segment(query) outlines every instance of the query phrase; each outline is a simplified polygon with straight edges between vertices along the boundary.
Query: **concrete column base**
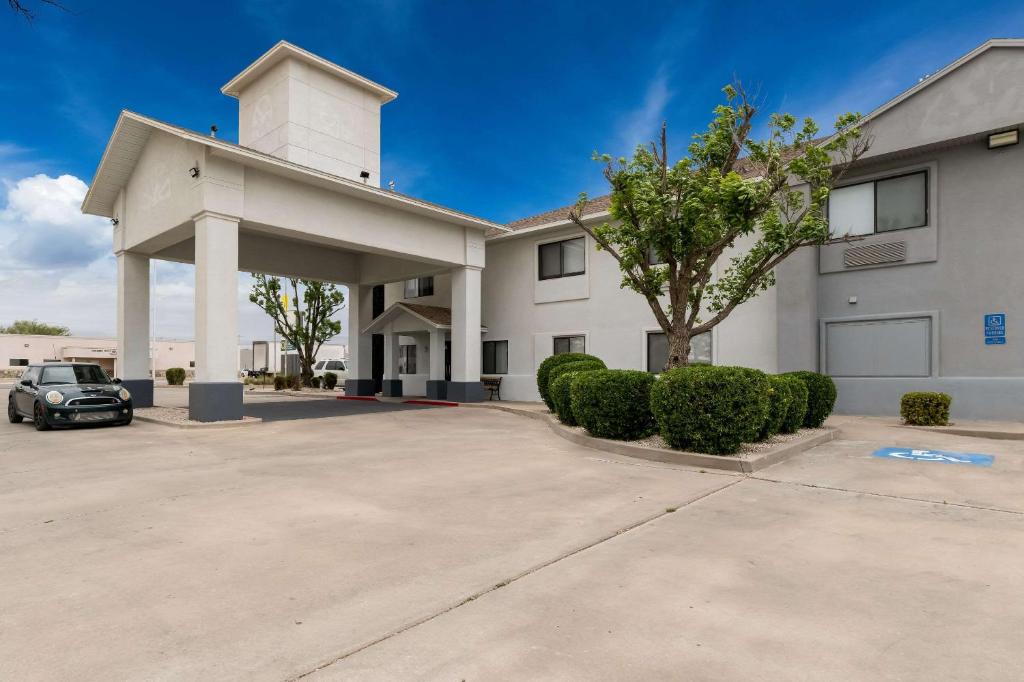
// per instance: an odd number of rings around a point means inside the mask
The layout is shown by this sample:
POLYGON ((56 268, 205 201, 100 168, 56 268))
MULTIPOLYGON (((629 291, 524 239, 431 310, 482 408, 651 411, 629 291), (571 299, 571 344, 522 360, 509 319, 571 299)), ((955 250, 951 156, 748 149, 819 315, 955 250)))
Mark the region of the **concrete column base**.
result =
POLYGON ((426 383, 426 398, 434 400, 443 400, 447 399, 447 382, 443 380, 428 380, 426 383))
POLYGON ((347 396, 374 396, 376 392, 373 379, 347 379, 344 388, 347 396))
POLYGON ((485 399, 486 392, 482 383, 478 381, 472 382, 453 382, 447 382, 447 400, 455 402, 479 402, 485 399))
POLYGON ((133 408, 139 408, 152 407, 154 404, 154 382, 150 379, 122 379, 121 386, 128 390, 132 397, 133 408))
POLYGON ((387 397, 402 397, 403 394, 402 389, 402 380, 389 380, 385 379, 382 383, 382 396, 387 397))
POLYGON ((243 415, 243 386, 241 382, 191 382, 189 386, 189 419, 202 422, 241 420, 243 415))

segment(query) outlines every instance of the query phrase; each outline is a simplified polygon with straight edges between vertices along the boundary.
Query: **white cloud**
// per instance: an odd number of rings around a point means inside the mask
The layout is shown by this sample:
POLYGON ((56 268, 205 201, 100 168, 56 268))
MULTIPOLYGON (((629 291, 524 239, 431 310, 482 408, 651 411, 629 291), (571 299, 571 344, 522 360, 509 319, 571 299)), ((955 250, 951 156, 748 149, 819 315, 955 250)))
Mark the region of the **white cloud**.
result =
POLYGON ((623 153, 633 152, 637 145, 646 144, 658 136, 661 124, 665 117, 665 110, 674 93, 670 88, 667 68, 662 66, 646 87, 643 101, 639 106, 622 117, 619 127, 619 140, 623 153))

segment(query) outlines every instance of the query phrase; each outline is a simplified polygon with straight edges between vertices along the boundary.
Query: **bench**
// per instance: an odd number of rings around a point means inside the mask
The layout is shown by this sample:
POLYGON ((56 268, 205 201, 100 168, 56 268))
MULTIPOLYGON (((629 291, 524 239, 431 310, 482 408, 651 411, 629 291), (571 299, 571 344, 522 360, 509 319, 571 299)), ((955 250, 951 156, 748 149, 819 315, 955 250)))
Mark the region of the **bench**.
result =
POLYGON ((496 395, 500 402, 500 387, 502 379, 501 377, 481 377, 481 382, 485 390, 489 391, 489 400, 493 400, 496 395))

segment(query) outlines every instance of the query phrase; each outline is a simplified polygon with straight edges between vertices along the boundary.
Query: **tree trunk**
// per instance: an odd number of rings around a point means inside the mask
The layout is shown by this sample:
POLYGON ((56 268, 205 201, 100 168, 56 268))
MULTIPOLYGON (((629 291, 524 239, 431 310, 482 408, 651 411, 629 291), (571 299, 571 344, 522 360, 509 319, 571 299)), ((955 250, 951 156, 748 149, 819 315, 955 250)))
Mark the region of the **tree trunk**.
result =
POLYGON ((689 329, 683 328, 681 329, 674 329, 667 335, 668 347, 668 356, 665 368, 667 370, 688 365, 689 361, 690 347, 689 329))

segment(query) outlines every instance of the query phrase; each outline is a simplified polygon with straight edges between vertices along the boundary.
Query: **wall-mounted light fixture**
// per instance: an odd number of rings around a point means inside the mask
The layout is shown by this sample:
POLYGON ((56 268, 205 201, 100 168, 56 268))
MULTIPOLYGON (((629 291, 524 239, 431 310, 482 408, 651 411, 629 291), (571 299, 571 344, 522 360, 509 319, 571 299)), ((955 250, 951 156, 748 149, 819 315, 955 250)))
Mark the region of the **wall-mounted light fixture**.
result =
POLYGON ((113 226, 117 226, 119 223, 119 218, 115 217, 114 217, 110 219, 110 221, 113 226))
POLYGON ((995 133, 988 135, 988 149, 994 149, 1019 144, 1019 130, 1015 129, 1007 131, 995 133))
POLYGON ((370 176, 370 175, 369 171, 364 170, 360 172, 360 176, 362 179, 364 183, 366 183, 370 176))
POLYGON ((198 166, 194 166, 189 169, 189 174, 190 174, 192 178, 197 178, 200 174, 200 170, 198 166))

